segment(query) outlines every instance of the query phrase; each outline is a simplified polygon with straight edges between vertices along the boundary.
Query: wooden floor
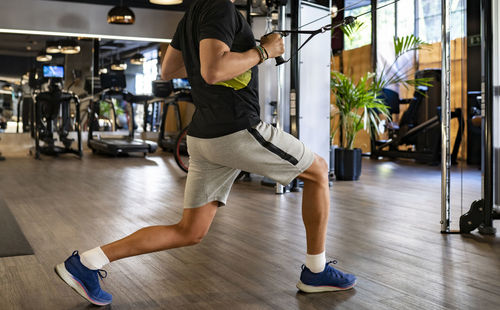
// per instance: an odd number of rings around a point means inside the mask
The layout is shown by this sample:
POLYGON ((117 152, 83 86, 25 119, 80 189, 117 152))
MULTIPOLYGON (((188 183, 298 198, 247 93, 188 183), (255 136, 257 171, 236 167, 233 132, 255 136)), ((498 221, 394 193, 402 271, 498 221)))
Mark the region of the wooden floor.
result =
MULTIPOLYGON (((476 233, 468 236, 440 234, 440 168, 401 162, 375 162, 365 159, 361 181, 355 182, 335 182, 331 188, 332 205, 327 244, 327 256, 338 260, 338 268, 358 275, 358 285, 352 291, 306 295, 298 292, 295 287, 304 258, 305 234, 301 221, 300 194, 275 195, 272 188, 262 187, 256 177, 252 182, 235 184, 227 206, 220 209, 206 239, 197 246, 126 259, 107 266, 108 276, 104 282, 104 288, 113 294, 112 309, 427 309, 500 309, 500 233, 495 237, 484 237, 476 233)), ((87 309, 89 304, 67 287, 53 272, 53 266, 66 258, 75 248, 81 251, 112 241, 147 225, 175 223, 181 217, 184 177, 170 155, 162 154, 146 158, 105 158, 86 153, 82 161, 70 155, 37 161, 24 154, 0 162, 0 197, 7 202, 36 253, 31 256, 0 258, 0 309, 87 309)), ((478 169, 466 169, 463 180, 455 169, 453 201, 461 201, 459 188, 464 187, 464 205, 480 197, 480 175, 478 169)))

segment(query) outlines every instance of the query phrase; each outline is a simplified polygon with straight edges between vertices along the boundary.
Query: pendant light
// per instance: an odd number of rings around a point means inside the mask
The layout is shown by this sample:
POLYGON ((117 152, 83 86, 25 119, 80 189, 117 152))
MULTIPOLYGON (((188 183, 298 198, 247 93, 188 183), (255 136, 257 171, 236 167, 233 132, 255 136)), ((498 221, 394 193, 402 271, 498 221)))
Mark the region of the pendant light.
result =
POLYGON ((127 68, 127 64, 125 62, 118 60, 111 64, 111 70, 116 71, 125 71, 127 68))
POLYGON ((143 65, 146 60, 143 54, 141 53, 137 53, 133 55, 130 60, 130 63, 134 65, 143 65))
POLYGON ((149 0, 149 2, 153 4, 164 5, 175 5, 182 4, 183 0, 149 0))
POLYGON ((50 55, 42 51, 37 55, 36 60, 39 62, 50 62, 52 59, 52 55, 50 55))
POLYGON ((61 47, 59 41, 47 41, 46 44, 46 53, 52 54, 56 54, 61 52, 61 47))
POLYGON ((74 40, 70 39, 68 40, 61 40, 60 43, 61 49, 61 53, 66 54, 77 54, 79 53, 81 49, 77 42, 74 40))
POLYGON ((119 24, 123 25, 130 24, 134 24, 135 20, 135 15, 131 9, 126 6, 123 6, 123 1, 124 0, 120 1, 120 5, 118 6, 113 7, 108 13, 107 22, 111 24, 119 24))

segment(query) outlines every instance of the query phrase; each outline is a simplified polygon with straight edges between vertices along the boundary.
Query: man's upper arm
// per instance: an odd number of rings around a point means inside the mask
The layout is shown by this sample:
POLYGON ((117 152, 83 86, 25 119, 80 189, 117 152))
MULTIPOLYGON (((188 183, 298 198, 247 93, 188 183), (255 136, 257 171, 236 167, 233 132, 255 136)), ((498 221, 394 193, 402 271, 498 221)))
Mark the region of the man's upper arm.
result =
POLYGON ((225 43, 229 47, 231 47, 237 30, 237 23, 234 4, 227 0, 215 0, 211 8, 204 14, 200 17, 199 34, 200 50, 201 48, 201 42, 205 39, 216 39, 225 43))

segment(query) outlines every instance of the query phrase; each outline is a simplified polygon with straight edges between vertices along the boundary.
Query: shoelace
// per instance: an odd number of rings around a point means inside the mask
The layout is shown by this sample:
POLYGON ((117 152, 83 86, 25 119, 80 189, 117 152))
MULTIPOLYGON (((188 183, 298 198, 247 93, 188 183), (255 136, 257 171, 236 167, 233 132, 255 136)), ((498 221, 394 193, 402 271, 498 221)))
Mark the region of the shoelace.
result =
MULTIPOLYGON (((338 262, 338 261, 334 259, 334 260, 329 261, 328 264, 337 264, 338 262)), ((306 268, 305 264, 302 264, 301 269, 301 270, 305 270, 303 269, 306 268)), ((333 270, 336 270, 334 267, 333 270)))
MULTIPOLYGON (((102 269, 100 269, 96 270, 97 273, 101 280, 102 280, 107 277, 107 271, 102 269)), ((78 250, 75 250, 72 254, 72 256, 75 256, 79 254, 78 250)))
POLYGON ((107 271, 103 270, 104 269, 99 269, 98 271, 97 269, 97 274, 98 274, 101 280, 102 280, 107 277, 107 271))
MULTIPOLYGON (((340 271, 336 269, 332 266, 332 268, 328 268, 328 272, 331 274, 333 274, 337 277, 344 278, 344 274, 340 271)), ((331 260, 333 261, 329 261, 328 264, 333 264, 331 265, 337 264, 337 260, 331 260)))

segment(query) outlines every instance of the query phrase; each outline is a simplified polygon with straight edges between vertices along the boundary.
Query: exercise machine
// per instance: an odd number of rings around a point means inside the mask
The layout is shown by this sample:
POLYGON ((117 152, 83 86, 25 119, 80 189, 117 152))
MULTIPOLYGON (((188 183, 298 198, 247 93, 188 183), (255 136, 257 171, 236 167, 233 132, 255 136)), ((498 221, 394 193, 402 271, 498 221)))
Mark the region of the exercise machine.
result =
POLYGON ((64 67, 56 65, 43 65, 43 80, 48 82, 48 91, 40 92, 36 94, 34 104, 34 120, 35 158, 39 160, 41 154, 56 156, 60 154, 69 153, 75 154, 81 158, 83 154, 81 137, 80 118, 79 112, 80 106, 79 98, 71 92, 63 90, 64 67), (76 131, 77 135, 77 149, 71 147, 74 141, 69 135, 71 131, 76 131), (63 145, 57 145, 54 136, 54 132, 57 133, 59 142, 63 145), (72 101, 76 107, 74 115, 71 111, 71 105, 72 101))
POLYGON ((131 153, 143 153, 145 157, 149 153, 154 153, 158 145, 154 142, 135 138, 134 104, 143 103, 151 99, 151 96, 139 96, 131 94, 125 90, 126 86, 125 74, 119 73, 101 74, 100 79, 102 91, 97 96, 98 100, 91 99, 89 109, 88 132, 88 147, 95 153, 101 153, 114 156, 123 155, 127 155, 131 153), (118 136, 114 135, 105 137, 99 134, 94 135, 94 131, 99 131, 102 127, 112 129, 114 132, 117 128, 117 112, 113 100, 125 101, 129 108, 128 135, 122 136, 118 136), (101 114, 103 105, 107 105, 110 114, 108 119, 103 118, 101 114))
POLYGON ((188 124, 182 124, 182 117, 180 112, 179 101, 193 102, 191 94, 191 88, 187 79, 174 79, 171 81, 153 81, 153 93, 156 97, 149 102, 157 102, 162 104, 162 111, 159 131, 158 140, 158 144, 164 151, 175 152, 177 141, 179 136, 184 128, 186 128, 188 124), (176 124, 176 132, 173 134, 166 134, 167 126, 167 118, 170 106, 174 109, 176 124))
MULTIPOLYGON (((375 136, 371 138, 371 158, 376 159, 379 157, 400 158, 412 158, 419 162, 433 164, 438 164, 440 160, 441 140, 440 130, 441 122, 441 109, 440 105, 441 89, 441 69, 426 69, 416 73, 416 79, 427 78, 431 79, 430 86, 419 86, 416 90, 412 99, 399 99, 398 93, 388 89, 384 89, 381 97, 390 110, 391 114, 398 114, 400 109, 400 105, 408 105, 407 110, 403 114, 399 123, 387 123, 388 136, 388 140, 377 140, 375 136)), ((457 108, 451 114, 451 118, 456 118, 459 124, 451 157, 452 164, 456 164, 460 145, 464 128, 464 122, 461 109, 457 108)))
MULTIPOLYGON (((499 104, 500 100, 497 90, 500 86, 499 75, 500 71, 498 55, 500 51, 500 36, 499 27, 500 5, 497 1, 481 0, 481 57, 482 87, 480 99, 481 141, 481 162, 482 182, 481 198, 472 203, 469 211, 460 217, 460 233, 469 233, 476 229, 483 235, 496 235, 496 229, 494 225, 494 220, 500 220, 500 135, 497 134, 499 130, 500 112, 499 104)), ((448 184, 444 183, 448 191, 443 193, 443 201, 447 202, 442 204, 441 233, 456 233, 450 230, 450 221, 451 213, 449 203, 449 172, 447 178, 448 184)))

